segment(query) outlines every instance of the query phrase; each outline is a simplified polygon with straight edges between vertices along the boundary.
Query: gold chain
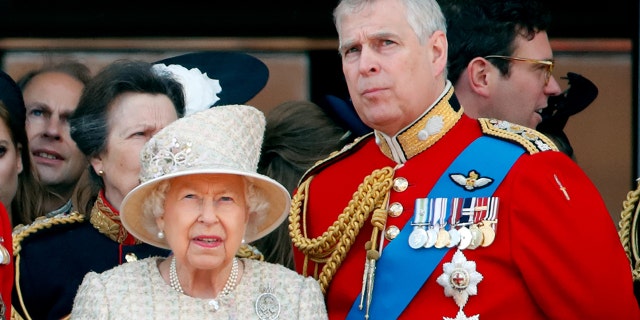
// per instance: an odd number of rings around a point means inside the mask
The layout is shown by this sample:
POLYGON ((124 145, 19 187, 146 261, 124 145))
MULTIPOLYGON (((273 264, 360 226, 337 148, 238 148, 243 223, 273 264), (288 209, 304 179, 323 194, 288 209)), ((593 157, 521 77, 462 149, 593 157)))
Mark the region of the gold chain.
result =
MULTIPOLYGON (((336 221, 320 236, 315 238, 308 238, 306 230, 306 215, 307 211, 305 199, 308 193, 309 186, 313 176, 309 178, 300 184, 292 200, 292 205, 289 217, 289 231, 293 243, 305 256, 305 261, 303 267, 303 274, 308 276, 307 269, 309 258, 316 263, 325 263, 320 274, 314 273, 314 278, 318 279, 323 293, 326 293, 326 289, 354 242, 356 237, 370 214, 374 213, 375 217, 371 222, 374 226, 374 233, 386 223, 386 212, 385 208, 392 182, 394 170, 390 166, 381 169, 373 171, 359 186, 348 205, 338 217, 336 221), (303 201, 305 205, 302 217, 300 213, 303 201)), ((372 235, 373 240, 377 237, 372 235)))

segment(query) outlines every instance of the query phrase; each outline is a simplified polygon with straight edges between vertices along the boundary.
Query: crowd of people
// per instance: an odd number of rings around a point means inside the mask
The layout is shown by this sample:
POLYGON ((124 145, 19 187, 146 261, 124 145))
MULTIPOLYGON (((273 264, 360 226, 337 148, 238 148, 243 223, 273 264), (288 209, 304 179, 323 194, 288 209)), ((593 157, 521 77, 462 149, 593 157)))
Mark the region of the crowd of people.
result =
POLYGON ((568 116, 583 109, 596 98, 597 88, 584 77, 568 74, 574 91, 563 91, 553 72, 555 63, 548 33, 551 14, 537 0, 340 0, 333 14, 349 101, 334 98, 320 102, 301 100, 285 101, 266 113, 246 104, 267 85, 269 70, 262 60, 242 52, 192 52, 153 62, 126 59, 114 61, 93 74, 88 66, 75 60, 44 65, 16 80, 0 71, 0 319, 159 319, 163 318, 285 319, 625 319, 640 319, 640 295, 634 295, 632 269, 614 224, 598 190, 576 162, 563 128, 568 116))

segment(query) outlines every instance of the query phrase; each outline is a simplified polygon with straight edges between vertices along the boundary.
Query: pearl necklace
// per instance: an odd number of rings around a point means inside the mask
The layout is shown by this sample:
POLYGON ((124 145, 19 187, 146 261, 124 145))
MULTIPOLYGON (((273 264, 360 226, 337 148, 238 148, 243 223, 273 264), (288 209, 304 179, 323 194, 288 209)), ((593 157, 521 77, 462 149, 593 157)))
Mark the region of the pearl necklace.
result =
MULTIPOLYGON (((234 258, 230 275, 221 292, 218 296, 224 296, 229 295, 234 288, 235 288, 238 276, 239 263, 237 258, 234 258)), ((170 266, 169 278, 171 287, 178 292, 184 294, 184 291, 180 284, 177 273, 176 266, 176 261, 175 256, 172 259, 170 266)))

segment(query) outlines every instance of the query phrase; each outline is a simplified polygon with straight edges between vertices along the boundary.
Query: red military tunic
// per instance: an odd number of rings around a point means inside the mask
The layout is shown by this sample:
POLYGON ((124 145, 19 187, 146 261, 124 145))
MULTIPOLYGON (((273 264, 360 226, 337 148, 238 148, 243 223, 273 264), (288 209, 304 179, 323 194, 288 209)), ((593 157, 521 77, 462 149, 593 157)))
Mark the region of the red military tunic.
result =
POLYGON ((3 252, 0 255, 0 294, 2 297, 0 308, 0 319, 5 318, 10 318, 11 312, 11 292, 14 280, 14 266, 12 242, 11 225, 8 214, 4 205, 0 201, 0 245, 3 252))
MULTIPOLYGON (((387 167, 393 168, 393 179, 404 178, 409 183, 405 191, 390 190, 382 208, 388 213, 402 206, 399 216, 388 215, 381 237, 384 247, 391 241, 382 236, 394 226, 401 228, 413 217, 415 199, 426 197, 453 160, 475 139, 484 135, 498 136, 523 146, 526 150, 515 162, 493 195, 500 199, 494 242, 490 246, 461 250, 468 261, 473 261, 483 278, 477 285, 477 295, 470 295, 462 310, 465 317, 480 316, 484 319, 640 319, 640 312, 633 293, 631 270, 613 222, 597 189, 577 164, 560 151, 543 151, 550 141, 532 130, 524 129, 525 134, 533 135, 535 139, 527 140, 506 130, 482 128, 481 124, 490 122, 474 120, 464 115, 451 88, 447 94, 419 119, 388 142, 379 132, 374 132, 332 158, 316 166, 307 173, 293 198, 291 220, 300 237, 293 236, 296 267, 301 274, 321 276, 320 282, 330 280, 326 289, 327 310, 331 319, 344 319, 361 294, 366 253, 365 244, 372 239, 372 227, 370 214, 352 243, 348 239, 334 245, 323 236, 342 228, 357 218, 357 214, 339 216, 355 200, 369 189, 358 186, 375 170, 387 167), (417 138, 418 134, 434 116, 444 120, 444 126, 425 140, 417 138), (306 260, 302 250, 314 241, 330 243, 328 247, 315 255, 315 259, 306 260), (335 273, 322 268, 336 248, 346 251, 343 259, 329 261, 335 273)), ((456 248, 449 250, 399 317, 403 319, 455 319, 461 310, 452 297, 446 297, 444 287, 435 280, 443 273, 443 264, 451 262, 456 248)), ((422 271, 421 265, 412 265, 410 271, 418 273, 422 271)), ((376 269, 376 275, 396 271, 376 269)), ((351 208, 370 207, 365 201, 351 208)))

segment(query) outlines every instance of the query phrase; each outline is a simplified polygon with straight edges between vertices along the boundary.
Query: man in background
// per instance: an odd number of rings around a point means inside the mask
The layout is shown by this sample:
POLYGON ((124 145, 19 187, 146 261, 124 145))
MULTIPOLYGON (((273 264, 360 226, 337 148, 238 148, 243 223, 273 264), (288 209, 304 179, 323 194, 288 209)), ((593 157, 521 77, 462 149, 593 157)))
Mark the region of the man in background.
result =
POLYGON ((20 79, 18 83, 22 90, 26 108, 26 128, 29 141, 30 150, 42 184, 47 190, 49 195, 44 201, 44 214, 50 217, 59 214, 67 214, 72 210, 71 197, 78 181, 87 168, 88 163, 85 157, 70 137, 67 119, 77 107, 83 89, 91 76, 89 68, 80 62, 72 61, 64 61, 56 64, 46 65, 39 69, 29 72, 20 79))

